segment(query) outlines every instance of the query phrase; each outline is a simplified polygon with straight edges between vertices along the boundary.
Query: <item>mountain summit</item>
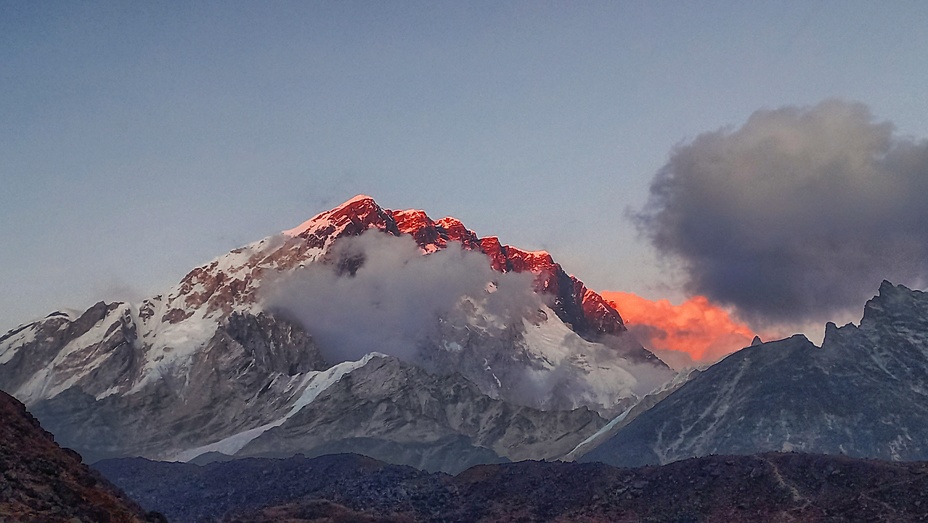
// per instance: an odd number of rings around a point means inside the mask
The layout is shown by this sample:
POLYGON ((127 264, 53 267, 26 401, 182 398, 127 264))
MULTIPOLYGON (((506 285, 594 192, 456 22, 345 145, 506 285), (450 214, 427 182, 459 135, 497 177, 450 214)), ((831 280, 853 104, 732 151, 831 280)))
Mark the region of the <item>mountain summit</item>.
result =
POLYGON ((201 455, 278 455, 357 451, 390 461, 444 470, 503 459, 556 458, 600 428, 607 417, 631 405, 674 373, 627 334, 619 313, 544 252, 520 250, 491 237, 481 238, 453 217, 433 220, 420 210, 391 211, 360 195, 293 228, 232 251, 190 271, 175 287, 137 303, 98 303, 80 315, 61 312, 16 328, 0 338, 0 387, 23 401, 63 444, 75 448, 89 460, 132 455, 161 459, 191 459, 201 455))
POLYGON ((527 272, 537 275, 536 290, 555 296, 554 310, 563 321, 570 324, 573 330, 587 339, 595 339, 601 335, 624 333, 626 329, 619 313, 598 294, 586 288, 582 282, 566 273, 547 251, 527 251, 501 243, 497 237, 480 238, 455 218, 447 217, 434 221, 422 210, 391 211, 381 208, 371 197, 359 195, 331 210, 320 214, 293 229, 284 231, 285 235, 302 239, 307 246, 327 250, 337 239, 347 236, 356 236, 369 229, 376 229, 396 236, 411 235, 424 253, 431 253, 447 247, 454 241, 465 249, 482 252, 489 257, 491 267, 500 272, 527 272))

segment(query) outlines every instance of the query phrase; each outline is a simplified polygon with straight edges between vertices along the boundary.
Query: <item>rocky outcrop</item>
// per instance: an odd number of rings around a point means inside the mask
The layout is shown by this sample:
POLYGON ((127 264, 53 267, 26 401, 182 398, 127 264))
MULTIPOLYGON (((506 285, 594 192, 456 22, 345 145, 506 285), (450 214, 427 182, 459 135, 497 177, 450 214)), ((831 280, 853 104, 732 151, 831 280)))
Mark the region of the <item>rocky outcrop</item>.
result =
POLYGON ((101 394, 111 386, 130 383, 137 376, 139 357, 134 345, 139 335, 127 305, 119 302, 109 303, 99 302, 75 318, 65 313, 54 313, 43 319, 15 329, 0 338, 0 385, 25 403, 31 404, 41 398, 55 395, 78 383, 89 394, 101 394))

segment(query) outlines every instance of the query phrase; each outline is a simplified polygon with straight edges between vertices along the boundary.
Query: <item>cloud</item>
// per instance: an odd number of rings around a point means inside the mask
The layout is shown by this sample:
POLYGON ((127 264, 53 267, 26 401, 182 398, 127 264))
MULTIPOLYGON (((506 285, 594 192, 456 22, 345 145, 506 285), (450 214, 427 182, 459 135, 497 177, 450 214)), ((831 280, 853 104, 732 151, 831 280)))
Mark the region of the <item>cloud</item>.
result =
POLYGON ((630 293, 605 291, 600 294, 613 304, 623 317, 629 330, 646 346, 672 367, 679 370, 699 364, 712 363, 733 352, 750 345, 756 334, 749 326, 734 319, 723 309, 709 302, 705 297, 696 296, 679 305, 673 305, 667 300, 652 301, 630 293))
POLYGON ((330 263, 312 264, 283 277, 269 286, 264 297, 270 307, 283 309, 304 325, 317 341, 323 354, 330 363, 355 360, 372 351, 389 354, 411 362, 418 362, 420 346, 436 334, 440 318, 448 317, 464 295, 478 297, 486 314, 508 318, 538 310, 542 301, 532 290, 533 275, 529 274, 501 273, 494 271, 483 253, 463 250, 457 242, 440 251, 424 256, 412 237, 407 235, 397 237, 377 231, 370 231, 360 236, 340 239, 328 255, 330 263))
POLYGON ((882 279, 922 287, 928 275, 928 142, 897 136, 891 123, 875 121, 867 106, 830 99, 813 107, 791 107, 757 111, 741 127, 700 134, 692 142, 677 146, 651 183, 649 203, 634 216, 639 227, 660 253, 680 262, 688 290, 714 302, 735 307, 742 318, 767 324, 830 319, 834 314, 859 309, 864 301, 875 293, 882 279))

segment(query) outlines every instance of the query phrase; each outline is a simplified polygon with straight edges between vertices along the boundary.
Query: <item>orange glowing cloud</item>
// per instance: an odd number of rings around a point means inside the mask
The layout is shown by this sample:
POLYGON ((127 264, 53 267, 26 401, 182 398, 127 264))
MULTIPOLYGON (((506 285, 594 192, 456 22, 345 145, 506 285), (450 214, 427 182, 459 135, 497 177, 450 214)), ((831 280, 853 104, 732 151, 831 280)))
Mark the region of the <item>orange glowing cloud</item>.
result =
POLYGON ((704 363, 712 363, 733 352, 750 345, 755 335, 750 327, 733 319, 729 313, 702 296, 696 296, 678 305, 673 305, 667 300, 652 301, 630 293, 606 291, 599 293, 618 310, 630 331, 635 334, 646 347, 655 352, 672 367, 679 368, 704 363))

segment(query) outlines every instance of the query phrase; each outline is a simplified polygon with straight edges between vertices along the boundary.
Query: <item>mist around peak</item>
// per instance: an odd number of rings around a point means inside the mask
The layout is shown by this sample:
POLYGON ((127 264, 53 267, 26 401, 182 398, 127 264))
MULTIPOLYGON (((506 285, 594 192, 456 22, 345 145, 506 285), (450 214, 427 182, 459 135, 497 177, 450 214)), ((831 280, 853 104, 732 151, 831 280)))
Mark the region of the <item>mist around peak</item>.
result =
POLYGON ((584 339, 557 315, 553 308, 555 296, 536 291, 539 275, 532 272, 501 272, 492 268, 490 257, 481 252, 462 248, 458 242, 448 242, 448 247, 426 254, 410 235, 393 236, 373 229, 358 236, 340 238, 322 260, 279 277, 262 288, 264 307, 282 312, 299 322, 313 337, 326 360, 332 364, 358 360, 370 352, 384 353, 437 374, 460 373, 488 395, 541 410, 571 410, 585 405, 605 414, 665 383, 674 372, 642 347, 632 335, 601 336, 596 342, 584 339))
POLYGON ((412 236, 394 236, 373 230, 356 237, 343 238, 337 242, 325 261, 298 269, 270 284, 263 294, 268 307, 283 310, 304 325, 317 341, 329 363, 356 360, 373 351, 395 356, 408 362, 416 362, 421 344, 431 337, 435 337, 442 318, 447 318, 463 298, 469 297, 481 307, 480 313, 486 317, 511 319, 530 316, 544 305, 542 297, 533 291, 533 275, 529 273, 502 273, 492 270, 484 253, 466 250, 454 241, 445 249, 424 256, 412 236))

